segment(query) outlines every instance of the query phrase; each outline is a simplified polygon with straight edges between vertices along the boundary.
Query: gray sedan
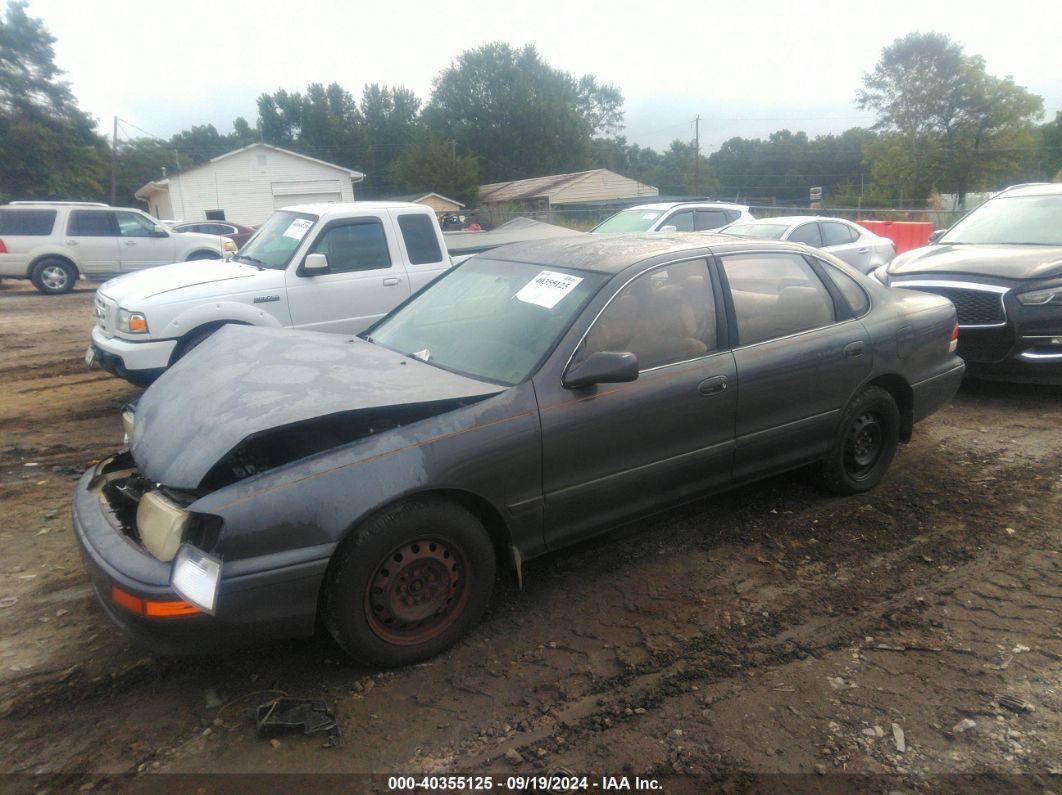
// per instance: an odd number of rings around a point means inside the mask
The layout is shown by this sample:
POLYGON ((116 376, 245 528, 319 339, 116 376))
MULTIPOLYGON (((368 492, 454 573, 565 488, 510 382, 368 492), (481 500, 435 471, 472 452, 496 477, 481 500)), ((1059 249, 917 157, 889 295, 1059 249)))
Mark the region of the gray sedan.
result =
POLYGON ((802 216, 788 216, 752 221, 740 221, 721 229, 722 233, 766 240, 781 240, 805 244, 828 252, 851 265, 862 273, 869 274, 877 268, 889 263, 896 255, 895 245, 892 240, 878 235, 855 223, 837 218, 802 216))
POLYGON ((831 257, 797 245, 701 235, 659 233, 558 239, 500 247, 447 272, 359 337, 227 326, 162 375, 124 417, 132 446, 86 472, 76 490, 73 515, 77 537, 102 606, 119 626, 159 649, 181 652, 234 642, 312 633, 321 621, 350 655, 375 666, 403 665, 428 658, 458 640, 485 612, 499 563, 520 575, 525 561, 678 502, 808 464, 818 484, 848 495, 874 488, 916 423, 951 399, 965 368, 954 352, 957 329, 952 303, 928 293, 890 290, 831 257))

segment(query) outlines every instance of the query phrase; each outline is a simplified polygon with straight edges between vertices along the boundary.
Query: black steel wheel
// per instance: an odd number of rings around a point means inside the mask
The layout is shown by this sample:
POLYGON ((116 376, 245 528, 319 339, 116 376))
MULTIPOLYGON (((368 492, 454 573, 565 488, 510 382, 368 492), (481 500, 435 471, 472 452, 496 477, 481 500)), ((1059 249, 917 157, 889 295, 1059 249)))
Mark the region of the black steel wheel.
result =
POLYGON ((481 523, 461 506, 441 500, 412 500, 388 508, 364 522, 338 550, 326 584, 324 622, 340 646, 353 657, 372 666, 391 667, 422 661, 452 645, 479 620, 486 608, 494 584, 496 564, 493 546, 481 523))
POLYGON ((821 463, 817 475, 818 484, 833 493, 852 494, 868 491, 878 484, 888 469, 898 446, 900 415, 895 401, 887 391, 879 387, 868 387, 853 398, 844 413, 830 453, 821 463))

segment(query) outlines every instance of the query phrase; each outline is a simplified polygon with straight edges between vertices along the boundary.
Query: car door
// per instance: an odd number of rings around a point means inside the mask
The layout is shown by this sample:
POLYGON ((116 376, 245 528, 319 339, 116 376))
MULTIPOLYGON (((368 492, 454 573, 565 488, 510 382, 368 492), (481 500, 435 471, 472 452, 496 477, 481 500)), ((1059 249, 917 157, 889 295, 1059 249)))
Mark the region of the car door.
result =
POLYGON ((290 265, 285 277, 290 312, 294 327, 338 333, 358 333, 410 295, 409 277, 400 257, 389 218, 385 212, 332 221, 325 225, 303 255, 290 265), (305 256, 312 253, 325 254, 329 267, 322 272, 304 269, 305 256))
POLYGON ((696 231, 709 231, 721 228, 729 223, 726 213, 720 209, 696 209, 694 222, 696 231))
POLYGON ((826 221, 821 221, 820 226, 824 249, 851 265, 862 273, 866 273, 870 270, 871 254, 871 249, 868 243, 862 239, 857 232, 847 225, 838 222, 826 221))
POLYGON ((119 252, 123 271, 133 271, 149 267, 173 263, 175 259, 175 243, 170 233, 156 230, 157 223, 152 219, 139 213, 128 211, 115 211, 115 216, 119 232, 119 252))
POLYGON ((76 257, 79 269, 84 274, 100 275, 117 273, 121 270, 120 262, 118 229, 113 210, 71 210, 68 219, 64 243, 76 257))
POLYGON ((817 268, 800 254, 784 252, 723 255, 721 262, 733 308, 731 332, 736 341, 734 352, 738 383, 734 478, 741 478, 787 468, 816 458, 828 449, 842 409, 871 370, 872 358, 868 335, 860 320, 855 319, 832 281, 828 288, 817 268))
POLYGON ((718 290, 703 258, 651 268, 620 288, 608 302, 570 357, 573 364, 597 351, 630 351, 639 358, 639 374, 635 382, 566 389, 555 372, 544 371, 533 380, 539 402, 542 434, 545 537, 548 546, 558 546, 589 534, 594 528, 655 510, 730 478, 736 396, 734 360, 719 329, 718 290))

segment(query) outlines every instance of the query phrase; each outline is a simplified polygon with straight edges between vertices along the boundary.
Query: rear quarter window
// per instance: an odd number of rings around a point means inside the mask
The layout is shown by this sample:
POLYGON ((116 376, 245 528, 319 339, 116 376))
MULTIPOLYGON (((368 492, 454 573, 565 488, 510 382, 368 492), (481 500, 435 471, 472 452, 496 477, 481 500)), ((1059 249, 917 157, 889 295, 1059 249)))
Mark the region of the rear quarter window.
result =
POLYGON ((434 226, 430 218, 424 214, 407 214, 398 216, 398 222, 409 258, 411 264, 415 265, 441 262, 443 258, 434 226))
POLYGON ((841 293, 852 311, 854 317, 860 317, 869 310, 869 298, 861 286, 851 277, 829 263, 818 260, 822 268, 841 293))
POLYGON ((0 210, 0 235, 47 236, 51 234, 57 214, 55 210, 0 210))

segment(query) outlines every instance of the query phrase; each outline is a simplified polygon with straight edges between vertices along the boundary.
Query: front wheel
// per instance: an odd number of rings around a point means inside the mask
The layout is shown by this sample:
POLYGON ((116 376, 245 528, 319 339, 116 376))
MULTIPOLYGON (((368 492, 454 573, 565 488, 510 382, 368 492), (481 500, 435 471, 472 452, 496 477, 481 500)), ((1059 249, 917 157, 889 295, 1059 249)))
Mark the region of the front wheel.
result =
POLYGON ((419 662, 432 657, 459 640, 482 616, 492 592, 496 570, 494 548, 481 523, 466 510, 447 501, 416 499, 391 507, 369 519, 339 550, 326 585, 324 618, 326 625, 340 646, 352 657, 371 666, 392 667, 419 662))
POLYGON ((187 257, 187 261, 218 260, 224 259, 222 255, 209 251, 198 251, 191 254, 187 257))
POLYGON ((35 287, 42 293, 52 295, 65 293, 72 290, 78 278, 77 270, 67 261, 57 258, 46 258, 38 263, 34 268, 31 280, 35 287))
POLYGON ((853 398, 845 411, 832 447, 826 459, 821 462, 816 479, 820 486, 835 493, 848 495, 866 492, 878 484, 888 469, 898 446, 900 415, 895 401, 887 391, 879 387, 868 387, 853 398))

